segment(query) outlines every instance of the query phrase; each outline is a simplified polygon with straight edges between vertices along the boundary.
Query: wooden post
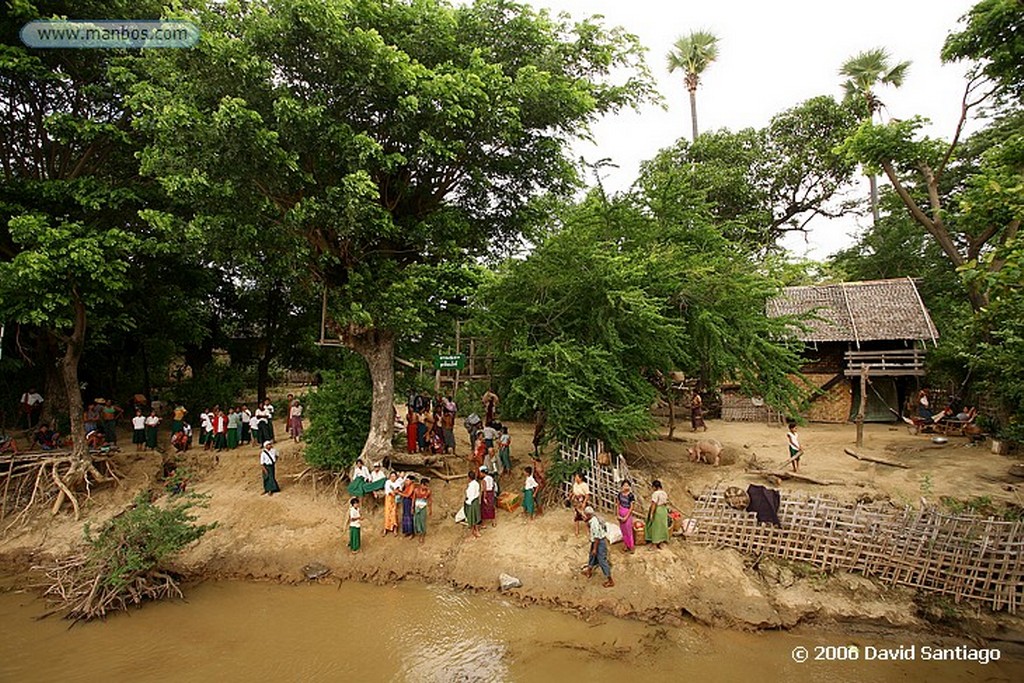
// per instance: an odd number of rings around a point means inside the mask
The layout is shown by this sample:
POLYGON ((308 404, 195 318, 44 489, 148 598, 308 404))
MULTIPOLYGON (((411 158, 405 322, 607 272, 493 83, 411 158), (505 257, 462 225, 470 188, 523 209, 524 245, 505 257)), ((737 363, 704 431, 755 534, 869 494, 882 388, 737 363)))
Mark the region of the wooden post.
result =
POLYGON ((858 412, 856 418, 856 443, 857 447, 863 446, 863 427, 866 410, 867 397, 866 395, 868 371, 867 365, 862 365, 860 373, 860 400, 858 412))
POLYGON ((471 379, 475 376, 475 339, 470 339, 469 357, 468 361, 469 369, 469 375, 471 379))

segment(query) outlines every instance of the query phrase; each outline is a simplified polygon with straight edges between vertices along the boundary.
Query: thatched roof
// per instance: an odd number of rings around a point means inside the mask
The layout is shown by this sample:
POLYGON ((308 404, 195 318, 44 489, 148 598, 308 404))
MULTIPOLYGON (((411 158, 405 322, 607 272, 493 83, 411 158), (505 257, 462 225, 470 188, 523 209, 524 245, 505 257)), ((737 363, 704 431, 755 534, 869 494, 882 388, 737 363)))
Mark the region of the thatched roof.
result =
POLYGON ((768 301, 765 310, 770 317, 813 315, 820 319, 804 320, 810 330, 797 332, 796 337, 802 341, 815 342, 894 340, 936 340, 939 335, 912 279, 902 278, 815 286, 786 287, 780 296, 768 301))

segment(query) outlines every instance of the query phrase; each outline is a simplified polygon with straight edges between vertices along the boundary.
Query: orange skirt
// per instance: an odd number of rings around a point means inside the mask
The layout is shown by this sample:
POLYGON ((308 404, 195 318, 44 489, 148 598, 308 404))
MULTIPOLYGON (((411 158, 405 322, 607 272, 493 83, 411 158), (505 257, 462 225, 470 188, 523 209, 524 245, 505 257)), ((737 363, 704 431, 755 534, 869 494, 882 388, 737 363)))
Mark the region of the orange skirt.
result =
POLYGON ((384 530, 397 532, 398 526, 397 508, 394 495, 386 495, 384 501, 384 530))

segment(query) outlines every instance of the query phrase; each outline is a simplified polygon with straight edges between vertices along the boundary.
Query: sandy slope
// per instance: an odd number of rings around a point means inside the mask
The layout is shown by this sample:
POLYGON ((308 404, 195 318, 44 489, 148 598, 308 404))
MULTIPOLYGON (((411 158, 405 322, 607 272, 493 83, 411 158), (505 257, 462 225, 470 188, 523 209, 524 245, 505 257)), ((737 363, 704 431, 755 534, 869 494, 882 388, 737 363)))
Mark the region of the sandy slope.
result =
MULTIPOLYGON (((283 492, 262 497, 257 452, 251 447, 217 455, 193 449, 186 460, 197 475, 194 488, 212 495, 202 518, 220 524, 178 560, 179 568, 194 578, 225 577, 301 581, 303 565, 322 562, 339 578, 383 582, 417 578, 483 590, 496 590, 500 572, 511 573, 524 583, 515 593, 522 599, 582 610, 600 609, 618 614, 671 622, 690 617, 706 623, 739 628, 789 627, 800 623, 856 622, 914 628, 928 627, 907 590, 883 588, 861 577, 845 574, 827 575, 765 560, 757 571, 748 568, 752 560, 732 551, 693 546, 675 538, 663 552, 639 548, 630 556, 613 546, 615 588, 603 589, 597 576, 589 582, 578 573, 586 558, 586 537, 575 537, 569 510, 551 509, 534 521, 499 511, 497 528, 486 528, 481 539, 468 539, 465 528, 452 520, 462 501, 463 482, 434 479, 435 505, 425 545, 400 537, 381 538, 382 511, 370 505, 364 512, 363 551, 354 555, 347 551, 346 493, 321 486, 315 496, 309 483, 294 483, 294 475, 305 469, 299 445, 282 441, 279 476, 283 492)), ((800 431, 807 452, 802 470, 815 477, 844 481, 846 485, 825 487, 785 482, 782 489, 825 493, 850 500, 864 493, 889 496, 896 504, 915 503, 921 498, 986 496, 1012 502, 1018 495, 985 478, 1003 478, 1011 460, 958 440, 940 449, 928 440, 885 425, 868 425, 864 452, 906 462, 912 469, 900 470, 856 461, 841 452, 854 441, 853 426, 814 425, 800 431)), ((638 444, 627 454, 635 475, 643 481, 661 477, 674 503, 685 511, 694 505, 687 491, 698 493, 706 487, 765 483, 744 470, 744 462, 754 453, 761 460, 785 461, 784 428, 763 425, 711 422, 708 435, 726 444, 726 464, 719 468, 687 462, 684 442, 660 440, 638 444)), ((11 566, 23 565, 26 557, 65 552, 80 538, 82 525, 65 516, 50 520, 48 514, 0 540, 0 555, 11 566)), ((124 455, 120 464, 127 477, 117 490, 96 493, 85 509, 94 523, 122 509, 138 490, 155 484, 161 455, 124 455)), ((1012 633, 1024 633, 1018 621, 999 616, 1002 626, 981 611, 983 618, 971 627, 984 633, 1008 626, 1012 633)), ((528 424, 512 426, 514 458, 529 442, 528 424)), ((507 489, 522 486, 519 474, 503 483, 507 489)), ((464 470, 465 462, 457 459, 452 466, 464 470)), ((686 429, 678 437, 694 438, 686 429)))

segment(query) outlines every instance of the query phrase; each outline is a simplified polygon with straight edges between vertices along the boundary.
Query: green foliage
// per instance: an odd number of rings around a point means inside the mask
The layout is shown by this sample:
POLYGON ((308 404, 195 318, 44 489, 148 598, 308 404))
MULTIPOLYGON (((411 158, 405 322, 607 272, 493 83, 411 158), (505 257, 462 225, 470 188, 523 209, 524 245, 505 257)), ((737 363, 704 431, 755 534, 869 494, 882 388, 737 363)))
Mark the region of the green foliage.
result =
POLYGON ((999 258, 1004 264, 996 271, 989 267, 966 268, 964 274, 968 282, 980 278, 989 294, 989 305, 974 318, 971 337, 977 342, 966 351, 973 368, 981 375, 983 388, 993 394, 1003 409, 1003 414, 996 416, 999 436, 1020 443, 1024 443, 1024 240, 1017 239, 984 257, 987 263, 999 258))
POLYGON ((854 164, 834 149, 852 130, 856 122, 853 110, 821 95, 775 115, 766 128, 704 133, 692 144, 681 141, 644 164, 638 184, 644 189, 647 200, 664 212, 668 203, 681 202, 685 205, 706 202, 708 212, 728 237, 754 248, 771 248, 785 232, 804 229, 808 221, 815 216, 835 217, 852 210, 853 204, 837 199, 840 191, 850 182, 854 164))
POLYGON ((790 320, 768 319, 763 313, 766 299, 778 291, 778 282, 753 265, 750 254, 724 238, 709 219, 703 205, 669 200, 665 194, 645 191, 611 200, 594 191, 581 205, 566 208, 560 218, 561 230, 550 235, 524 261, 510 261, 481 290, 474 326, 486 332, 499 356, 499 373, 508 380, 503 405, 523 416, 542 406, 548 412, 548 422, 559 440, 570 441, 581 436, 601 439, 614 448, 621 448, 623 441, 646 435, 655 425, 648 411, 657 394, 648 377, 678 368, 711 386, 728 377, 740 379, 775 405, 792 407, 799 393, 786 376, 797 371, 798 356, 784 341, 790 320))
POLYGON ((942 60, 949 61, 969 59, 978 63, 981 73, 996 82, 1008 97, 1019 101, 1024 94, 1024 5, 1018 0, 982 0, 973 7, 964 18, 966 25, 961 31, 950 34, 947 38, 942 51, 942 60))
POLYGON ((560 490, 562 485, 571 482, 576 473, 586 473, 590 463, 586 460, 567 460, 561 457, 560 449, 554 453, 550 464, 546 467, 545 472, 549 485, 549 490, 560 490))
POLYGON ((842 85, 846 101, 855 107, 860 117, 870 119, 874 113, 880 109, 883 104, 874 91, 880 85, 901 86, 910 67, 910 62, 890 63, 890 56, 885 48, 877 48, 864 51, 844 62, 839 73, 847 78, 842 85))
POLYGON ((568 155, 570 141, 601 114, 645 100, 652 91, 636 39, 616 29, 607 30, 594 19, 574 22, 504 0, 481 0, 465 7, 437 0, 410 3, 332 0, 270 0, 246 4, 209 4, 185 15, 200 25, 204 40, 194 49, 147 55, 151 81, 139 84, 133 102, 152 144, 144 151, 143 164, 177 199, 196 202, 212 218, 241 208, 274 218, 275 228, 312 249, 306 260, 332 286, 329 308, 341 327, 391 329, 413 338, 458 294, 472 255, 515 240, 522 223, 518 213, 537 193, 570 190, 577 179, 568 155))
POLYGON ((236 367, 220 363, 211 363, 201 372, 172 386, 163 392, 164 401, 175 403, 179 402, 187 408, 192 420, 196 420, 199 413, 204 409, 219 405, 225 410, 236 404, 240 400, 247 388, 252 386, 252 374, 236 367))
POLYGON ((963 499, 947 496, 942 496, 939 501, 947 511, 953 514, 958 514, 962 513, 996 517, 1008 521, 1019 521, 1024 520, 1024 509, 1018 505, 995 503, 990 496, 977 496, 967 499, 963 499))
POLYGON ((309 426, 304 435, 305 443, 304 456, 307 462, 317 468, 342 471, 352 465, 361 452, 371 411, 372 391, 368 371, 362 359, 352 353, 346 353, 342 371, 324 373, 324 380, 318 390, 307 395, 305 399, 304 416, 308 418, 309 426))
POLYGON ((128 584, 135 578, 157 569, 165 559, 183 549, 200 538, 208 531, 216 527, 216 523, 196 524, 195 508, 205 506, 206 495, 187 494, 166 501, 160 506, 151 501, 148 493, 140 493, 130 508, 103 524, 94 535, 88 524, 84 530, 90 566, 101 576, 104 586, 116 590, 128 584))

